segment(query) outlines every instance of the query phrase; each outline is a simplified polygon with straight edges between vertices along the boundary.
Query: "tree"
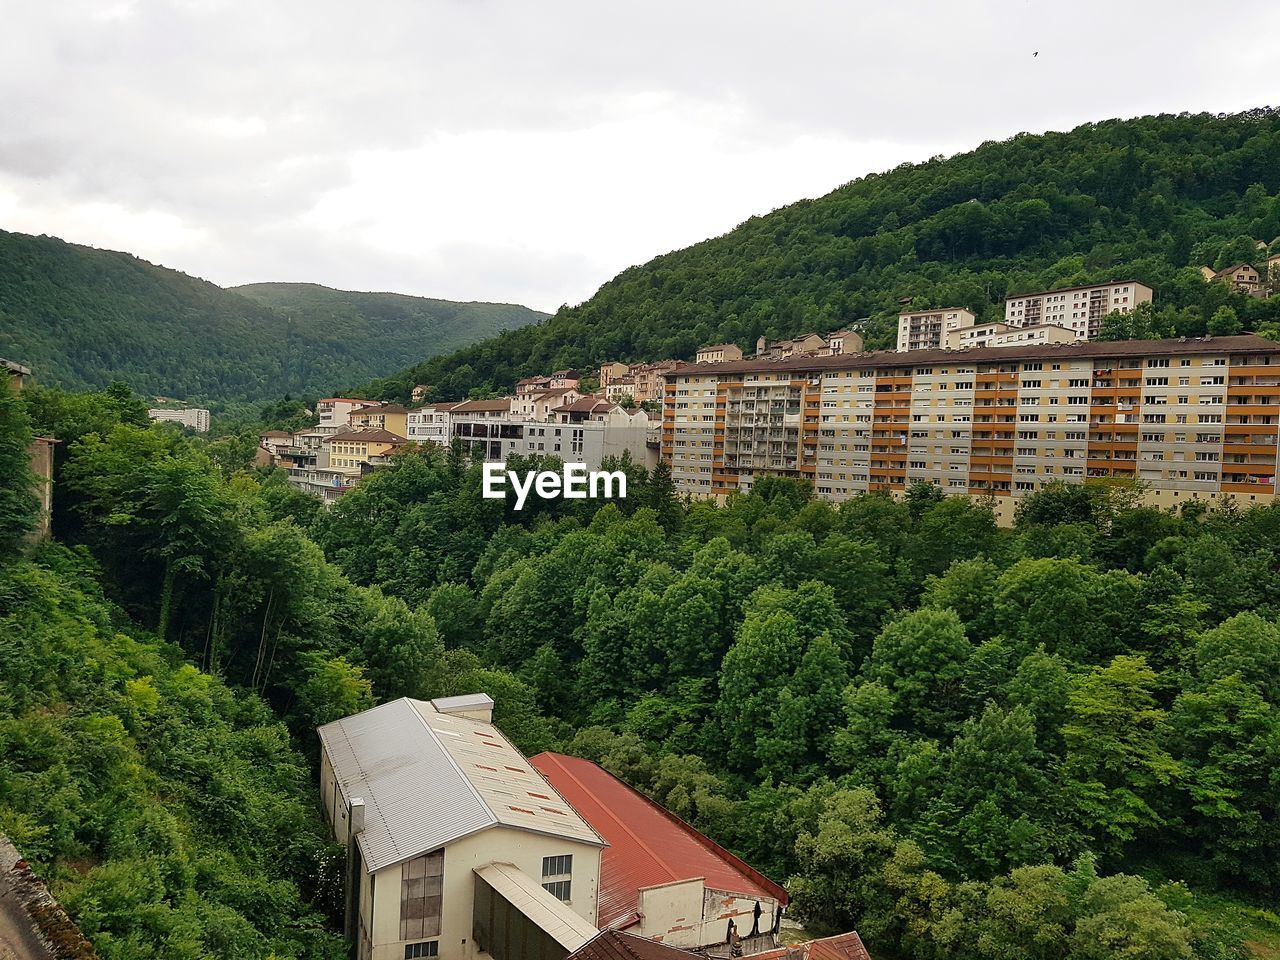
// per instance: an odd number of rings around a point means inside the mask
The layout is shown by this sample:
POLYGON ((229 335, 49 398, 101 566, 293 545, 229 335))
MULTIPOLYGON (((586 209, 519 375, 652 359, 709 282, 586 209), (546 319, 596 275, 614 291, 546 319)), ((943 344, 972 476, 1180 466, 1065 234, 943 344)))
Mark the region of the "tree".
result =
POLYGON ((314 654, 307 658, 306 679, 298 691, 299 708, 305 722, 311 726, 320 726, 368 709, 374 705, 372 683, 364 675, 363 669, 340 656, 326 657, 320 654, 314 654))
POLYGON ((31 470, 28 449, 32 439, 29 419, 21 399, 5 385, 0 385, 0 558, 11 556, 29 530, 35 526, 39 512, 39 501, 35 493, 36 478, 31 470))
POLYGON ((1181 767, 1161 746, 1167 714, 1156 705, 1155 692, 1156 676, 1142 657, 1116 656, 1111 662, 1075 679, 1068 695, 1068 718, 1062 729, 1066 747, 1063 772, 1069 786, 1068 796, 1082 825, 1104 849, 1116 851, 1142 831, 1161 826, 1165 821, 1155 806, 1161 789, 1181 776, 1181 767))

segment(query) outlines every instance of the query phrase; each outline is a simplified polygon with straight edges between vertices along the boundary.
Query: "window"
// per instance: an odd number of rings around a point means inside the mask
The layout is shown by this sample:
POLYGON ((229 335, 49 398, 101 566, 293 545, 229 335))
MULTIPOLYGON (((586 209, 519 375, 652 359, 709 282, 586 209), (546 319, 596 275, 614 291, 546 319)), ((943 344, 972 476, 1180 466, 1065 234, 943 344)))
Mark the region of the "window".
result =
POLYGON ((571 898, 571 891, 572 855, 557 855, 543 858, 542 871, 542 886, 560 900, 568 902, 571 898))
MULTIPOLYGON (((406 940, 427 937, 438 937, 440 933, 444 850, 414 858, 402 864, 402 877, 400 923, 400 940, 406 940)), ((435 956, 423 953, 412 956, 435 956)))
POLYGON ((439 948, 438 941, 429 941, 406 944, 404 951, 404 957, 408 960, 412 960, 412 958, 421 958, 438 957, 439 953, 439 948))

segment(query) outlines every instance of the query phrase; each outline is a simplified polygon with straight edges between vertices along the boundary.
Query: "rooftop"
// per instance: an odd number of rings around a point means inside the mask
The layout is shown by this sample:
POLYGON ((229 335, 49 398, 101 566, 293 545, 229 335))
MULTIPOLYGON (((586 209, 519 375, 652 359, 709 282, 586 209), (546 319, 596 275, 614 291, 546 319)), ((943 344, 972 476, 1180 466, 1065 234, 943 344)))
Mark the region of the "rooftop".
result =
POLYGON ((432 702, 402 698, 320 727, 317 731, 334 771, 343 801, 364 798, 366 826, 358 840, 370 873, 437 848, 496 824, 600 846, 605 842, 541 776, 493 724, 439 711, 458 708, 444 699, 432 702))
POLYGON ((682 949, 616 929, 605 929, 569 956, 568 960, 691 960, 698 955, 682 949))
POLYGON ((354 441, 372 443, 380 443, 403 444, 407 442, 406 438, 384 429, 362 429, 338 432, 326 438, 326 442, 339 441, 354 441))
POLYGON ((785 946, 753 955, 751 960, 870 960, 869 955, 857 932, 851 931, 846 933, 793 945, 785 946))
POLYGON ((1149 286, 1138 281, 1131 279, 1127 280, 1116 280, 1036 291, 1025 293, 1012 294, 1006 297, 1006 301, 1035 297, 1051 294, 1069 292, 1127 284, 1141 287, 1149 291, 1152 290, 1149 286))
POLYGON ((823 356, 801 356, 772 361, 755 359, 720 363, 712 367, 684 362, 664 376, 669 377, 687 373, 704 376, 777 371, 803 373, 883 367, 912 367, 933 363, 995 363, 1028 360, 1055 360, 1081 358, 1099 359, 1186 355, 1280 355, 1280 343, 1251 334, 1229 336, 1155 340, 1087 341, 1058 344, 1030 344, 962 349, 929 349, 906 352, 880 351, 823 356))
POLYGON ((459 403, 452 408, 452 413, 496 412, 509 411, 512 403, 510 398, 495 400, 472 400, 459 403))
POLYGON ((588 760, 555 753, 541 753, 529 761, 609 845, 602 853, 597 924, 604 928, 635 915, 640 889, 701 877, 710 889, 772 899, 786 905, 789 897, 781 887, 662 807, 588 760))

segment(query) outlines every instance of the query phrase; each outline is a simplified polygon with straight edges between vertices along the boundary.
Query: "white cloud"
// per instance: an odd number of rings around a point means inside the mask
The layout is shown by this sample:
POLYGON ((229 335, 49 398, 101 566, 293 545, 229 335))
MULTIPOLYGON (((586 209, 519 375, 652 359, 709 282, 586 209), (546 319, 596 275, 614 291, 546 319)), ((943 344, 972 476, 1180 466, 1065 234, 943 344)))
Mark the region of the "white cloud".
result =
POLYGON ((595 0, 371 0, 287 0, 266 4, 237 0, 69 0, 11 6, 0 45, 0 226, 118 248, 226 283, 282 278, 457 298, 519 300, 544 309, 583 299, 619 269, 725 230, 752 214, 828 190, 859 175, 1026 130, 1064 129, 1081 122, 1160 111, 1241 109, 1275 97, 1271 38, 1280 27, 1280 9, 1251 9, 1247 31, 1191 2, 1034 4, 1027 0, 891 5, 712 0, 605 5, 595 0))

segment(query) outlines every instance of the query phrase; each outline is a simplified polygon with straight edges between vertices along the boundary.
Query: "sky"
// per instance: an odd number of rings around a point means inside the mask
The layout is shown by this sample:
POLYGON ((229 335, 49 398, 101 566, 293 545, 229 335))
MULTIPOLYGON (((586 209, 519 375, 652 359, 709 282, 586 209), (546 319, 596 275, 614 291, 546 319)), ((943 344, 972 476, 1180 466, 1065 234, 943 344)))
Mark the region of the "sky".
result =
POLYGON ((1180 111, 1228 112, 1280 102, 1275 38, 1280 35, 1280 4, 1251 4, 1246 14, 1218 14, 1202 3, 895 0, 891 3, 728 0, 252 0, 0 0, 0 228, 122 250, 225 286, 258 281, 309 281, 342 288, 526 304, 547 311, 582 301, 625 267, 730 230, 747 218, 897 165, 972 149, 982 142, 1117 117, 1180 111))

